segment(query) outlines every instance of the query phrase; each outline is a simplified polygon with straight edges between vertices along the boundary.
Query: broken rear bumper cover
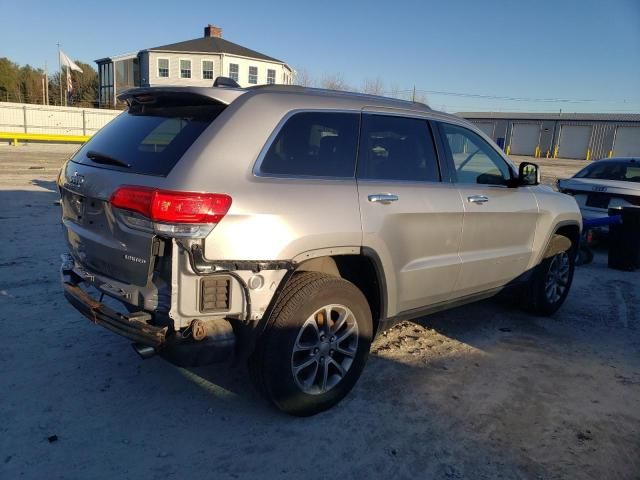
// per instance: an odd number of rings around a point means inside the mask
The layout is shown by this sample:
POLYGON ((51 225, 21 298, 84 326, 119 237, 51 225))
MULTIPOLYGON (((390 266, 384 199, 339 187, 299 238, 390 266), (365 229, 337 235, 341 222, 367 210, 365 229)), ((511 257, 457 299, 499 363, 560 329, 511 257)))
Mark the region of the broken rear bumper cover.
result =
POLYGON ((166 339, 168 328, 156 326, 151 324, 152 317, 150 313, 142 311, 124 314, 118 312, 97 300, 93 298, 79 286, 84 281, 73 270, 74 263, 70 255, 63 255, 61 268, 60 272, 66 299, 81 313, 94 323, 102 326, 137 343, 156 348, 162 346, 166 339))

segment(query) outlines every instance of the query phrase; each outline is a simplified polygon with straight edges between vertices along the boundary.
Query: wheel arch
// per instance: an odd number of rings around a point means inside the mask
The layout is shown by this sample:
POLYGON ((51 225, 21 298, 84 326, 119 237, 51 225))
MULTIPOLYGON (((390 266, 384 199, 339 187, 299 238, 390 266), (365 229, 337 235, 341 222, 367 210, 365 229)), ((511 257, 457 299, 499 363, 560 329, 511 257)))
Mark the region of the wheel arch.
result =
POLYGON ((577 252, 580 241, 581 228, 579 223, 571 220, 568 220, 557 223, 554 227, 551 234, 549 236, 546 241, 545 247, 542 251, 537 263, 538 264, 546 258, 549 251, 554 248, 554 238, 559 235, 567 238, 571 241, 571 245, 570 249, 573 254, 577 252))
POLYGON ((387 315, 387 297, 386 282, 382 265, 375 251, 363 248, 359 254, 344 254, 321 256, 302 262, 294 269, 294 273, 298 271, 314 271, 340 277, 354 284, 364 295, 370 307, 373 323, 373 333, 376 334, 381 322, 387 315))

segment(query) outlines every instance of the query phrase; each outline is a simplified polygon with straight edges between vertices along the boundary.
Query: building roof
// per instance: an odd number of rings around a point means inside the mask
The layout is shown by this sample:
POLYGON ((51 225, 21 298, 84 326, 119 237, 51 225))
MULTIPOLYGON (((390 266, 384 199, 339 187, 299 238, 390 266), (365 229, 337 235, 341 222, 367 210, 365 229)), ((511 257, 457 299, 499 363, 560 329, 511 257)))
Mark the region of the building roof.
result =
POLYGON ((115 61, 126 60, 134 58, 136 58, 138 54, 137 52, 132 52, 134 53, 129 53, 120 55, 116 55, 99 59, 95 60, 96 63, 101 63, 109 61, 115 61))
POLYGON ((488 119, 523 120, 544 120, 577 121, 604 121, 627 122, 640 122, 640 114, 628 113, 630 114, 606 113, 537 113, 509 112, 460 112, 456 114, 466 119, 488 119))
POLYGON ((250 49, 224 39, 220 37, 202 37, 181 42, 145 49, 151 51, 180 52, 221 53, 253 58, 268 61, 285 64, 285 62, 250 49))

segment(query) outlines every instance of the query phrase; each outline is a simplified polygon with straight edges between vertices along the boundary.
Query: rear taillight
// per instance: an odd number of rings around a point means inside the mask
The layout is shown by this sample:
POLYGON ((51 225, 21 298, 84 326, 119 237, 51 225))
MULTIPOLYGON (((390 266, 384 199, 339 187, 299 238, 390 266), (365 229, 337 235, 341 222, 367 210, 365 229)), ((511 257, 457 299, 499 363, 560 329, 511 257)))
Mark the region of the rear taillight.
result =
POLYGON ((115 191, 110 200, 111 206, 126 212, 134 212, 145 218, 123 214, 123 220, 132 228, 152 229, 159 233, 174 236, 183 236, 202 237, 209 233, 215 224, 219 223, 229 210, 232 202, 231 197, 225 194, 217 194, 169 191, 137 186, 122 186, 115 191))

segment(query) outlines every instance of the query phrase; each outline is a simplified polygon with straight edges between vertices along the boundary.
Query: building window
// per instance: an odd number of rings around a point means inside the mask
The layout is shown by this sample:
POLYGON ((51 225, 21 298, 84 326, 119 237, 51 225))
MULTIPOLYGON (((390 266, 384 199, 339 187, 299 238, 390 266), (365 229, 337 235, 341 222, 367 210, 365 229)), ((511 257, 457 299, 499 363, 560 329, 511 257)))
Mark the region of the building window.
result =
POLYGON ((207 60, 203 60, 202 63, 202 78, 205 79, 213 79, 214 77, 214 70, 213 61, 207 60))
POLYGON ((258 68, 250 65, 249 69, 248 82, 250 84, 257 84, 258 82, 258 68))
POLYGON ((163 78, 168 78, 169 76, 169 59, 162 58, 158 58, 158 77, 163 78))
POLYGON ((239 79, 239 65, 237 64, 231 63, 229 66, 229 77, 235 81, 237 82, 239 79))
POLYGON ((276 71, 272 69, 268 69, 267 72, 267 84, 275 84, 276 75, 276 71))
POLYGON ((187 78, 187 79, 191 78, 191 60, 185 60, 181 59, 180 62, 180 77, 183 78, 187 78))

